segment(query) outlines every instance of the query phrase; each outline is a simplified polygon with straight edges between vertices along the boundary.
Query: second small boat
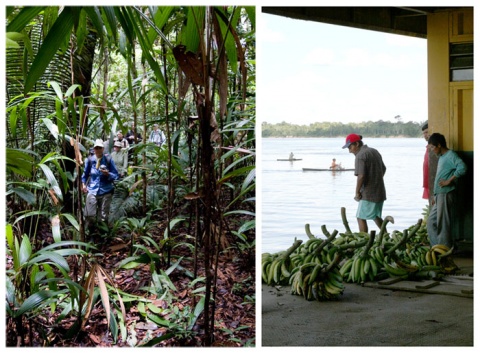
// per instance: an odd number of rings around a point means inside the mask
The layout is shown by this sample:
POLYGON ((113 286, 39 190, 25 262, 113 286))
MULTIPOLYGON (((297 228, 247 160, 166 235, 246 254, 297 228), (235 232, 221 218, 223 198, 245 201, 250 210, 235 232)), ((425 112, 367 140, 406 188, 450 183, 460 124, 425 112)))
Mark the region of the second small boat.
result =
POLYGON ((302 168, 303 171, 324 171, 337 172, 350 171, 354 171, 355 169, 346 168, 340 169, 320 168, 302 168))

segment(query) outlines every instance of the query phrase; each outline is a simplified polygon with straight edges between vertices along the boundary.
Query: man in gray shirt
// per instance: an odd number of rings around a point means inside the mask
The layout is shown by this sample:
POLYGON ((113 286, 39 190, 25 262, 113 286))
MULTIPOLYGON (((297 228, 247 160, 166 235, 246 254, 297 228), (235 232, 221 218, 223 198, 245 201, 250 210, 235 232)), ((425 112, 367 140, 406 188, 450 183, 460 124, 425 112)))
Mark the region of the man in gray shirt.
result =
POLYGON ((382 215, 383 204, 386 199, 386 193, 384 181, 384 176, 386 169, 381 154, 375 149, 363 144, 362 135, 350 134, 346 138, 346 144, 341 148, 348 148, 349 152, 355 155, 355 173, 357 180, 354 199, 359 202, 358 209, 356 214, 360 232, 368 232, 367 220, 373 220, 380 229, 383 222, 382 215))

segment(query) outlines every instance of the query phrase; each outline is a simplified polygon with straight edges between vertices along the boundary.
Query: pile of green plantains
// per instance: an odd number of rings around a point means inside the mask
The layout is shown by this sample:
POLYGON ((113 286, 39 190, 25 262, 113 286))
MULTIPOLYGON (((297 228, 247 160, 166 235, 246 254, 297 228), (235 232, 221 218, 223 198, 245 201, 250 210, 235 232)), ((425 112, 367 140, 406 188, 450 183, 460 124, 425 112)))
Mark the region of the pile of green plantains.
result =
POLYGON ((425 223, 422 219, 402 232, 394 230, 390 235, 386 230, 387 223, 394 223, 394 219, 390 216, 385 217, 378 236, 374 230, 369 234, 362 232, 352 233, 345 215, 345 208, 341 208, 342 220, 346 230, 339 234, 337 229, 330 233, 325 226, 321 227, 324 237, 320 238, 312 234, 309 223, 304 226, 308 239, 304 244, 302 240, 295 240, 291 247, 286 250, 275 253, 262 253, 262 282, 268 285, 290 285, 292 294, 303 296, 305 299, 323 301, 336 299, 345 291, 344 283, 363 283, 367 281, 375 281, 391 277, 409 280, 439 279, 446 274, 454 274, 458 269, 452 258, 453 247, 449 248, 443 245, 430 246, 425 223))

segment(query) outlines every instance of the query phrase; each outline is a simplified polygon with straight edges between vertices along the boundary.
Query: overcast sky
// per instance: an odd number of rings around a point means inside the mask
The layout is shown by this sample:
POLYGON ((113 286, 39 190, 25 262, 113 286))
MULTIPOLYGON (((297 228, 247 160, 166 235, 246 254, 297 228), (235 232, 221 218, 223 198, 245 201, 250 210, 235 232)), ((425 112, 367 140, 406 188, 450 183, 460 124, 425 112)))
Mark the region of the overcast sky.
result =
POLYGON ((258 65, 257 69, 258 107, 257 119, 261 122, 278 123, 283 121, 302 125, 321 121, 354 122, 383 120, 394 121, 397 115, 405 122, 411 121, 422 122, 427 120, 427 41, 424 39, 293 19, 262 13, 258 21, 258 65))

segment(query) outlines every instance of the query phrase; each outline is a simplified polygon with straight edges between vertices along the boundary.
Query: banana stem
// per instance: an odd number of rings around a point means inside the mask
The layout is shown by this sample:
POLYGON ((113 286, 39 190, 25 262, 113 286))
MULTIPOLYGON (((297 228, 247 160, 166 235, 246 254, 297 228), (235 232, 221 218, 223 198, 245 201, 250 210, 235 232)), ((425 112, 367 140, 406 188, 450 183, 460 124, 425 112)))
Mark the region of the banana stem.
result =
POLYGON ((398 248, 406 243, 408 239, 408 229, 406 229, 403 231, 403 235, 399 242, 386 251, 387 255, 390 255, 395 252, 398 248))
POLYGON ((327 238, 330 237, 331 234, 330 234, 326 228, 326 227, 327 226, 323 225, 322 224, 321 229, 323 233, 327 238))
POLYGON ((412 238, 414 236, 421 226, 423 221, 421 220, 423 219, 419 219, 417 222, 417 223, 408 237, 408 239, 412 238))
POLYGON ((336 251, 335 256, 331 263, 326 267, 322 269, 322 272, 326 274, 327 273, 335 267, 341 259, 341 255, 338 251, 337 253, 336 251))
POLYGON ((310 224, 306 223, 308 224, 305 224, 305 230, 307 235, 309 239, 313 239, 317 238, 311 233, 310 226, 310 224))
POLYGON ((341 215, 343 223, 345 227, 345 229, 347 234, 351 234, 352 233, 350 228, 349 225, 348 221, 346 217, 346 209, 345 207, 341 207, 341 215))
POLYGON ((302 243, 304 241, 300 240, 296 240, 285 252, 281 257, 282 257, 282 260, 286 260, 302 243))
POLYGON ((370 233, 370 237, 367 244, 366 245, 364 251, 362 255, 363 258, 366 258, 370 249, 372 246, 374 242, 376 233, 375 230, 372 230, 370 233))
POLYGON ((320 255, 324 247, 334 239, 338 233, 337 229, 336 231, 335 229, 327 238, 323 240, 321 244, 319 245, 315 251, 316 255, 320 255))
POLYGON ((383 240, 384 235, 386 232, 386 227, 389 221, 390 222, 394 225, 394 221, 393 217, 389 216, 386 216, 383 221, 380 231, 379 236, 379 244, 381 247, 383 240))
POLYGON ((362 247, 366 245, 368 241, 369 240, 365 240, 367 239, 359 241, 354 244, 343 244, 338 246, 339 249, 342 250, 354 249, 362 247))

